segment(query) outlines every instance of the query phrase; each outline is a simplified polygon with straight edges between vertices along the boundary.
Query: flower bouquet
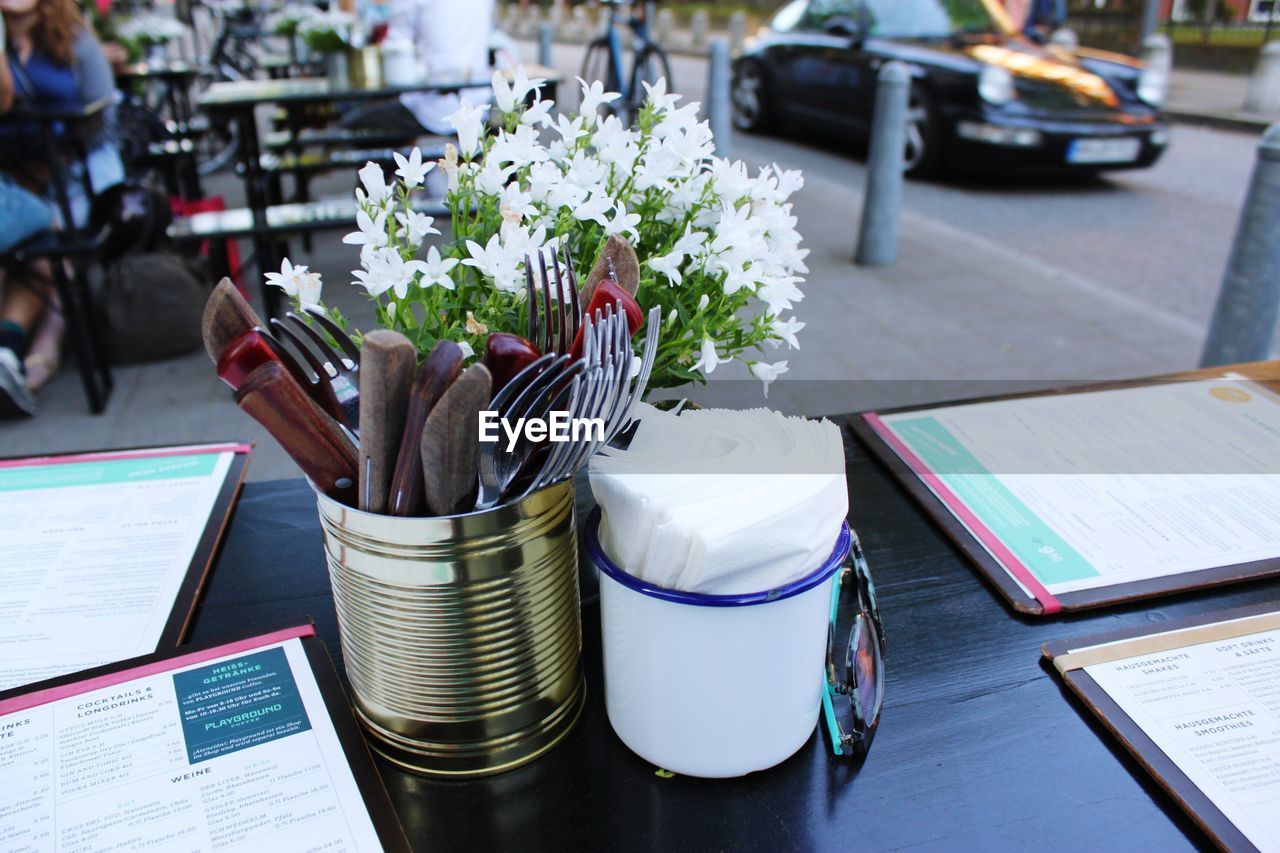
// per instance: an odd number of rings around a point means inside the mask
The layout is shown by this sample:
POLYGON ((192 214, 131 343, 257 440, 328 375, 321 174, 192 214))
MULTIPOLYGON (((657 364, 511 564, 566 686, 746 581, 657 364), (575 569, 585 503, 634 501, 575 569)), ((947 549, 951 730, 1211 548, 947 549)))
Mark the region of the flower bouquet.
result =
POLYGON ((357 20, 351 15, 338 10, 305 16, 296 23, 296 31, 311 52, 319 54, 328 54, 345 52, 351 44, 352 32, 357 20))
POLYGON ((320 11, 314 6, 301 3, 289 3, 268 17, 265 23, 265 28, 270 32, 276 35, 291 37, 297 35, 302 24, 321 15, 320 11))
MULTIPOLYGON (((581 104, 577 113, 552 116, 553 102, 540 97, 541 82, 518 68, 510 78, 499 72, 493 78, 494 105, 463 103, 449 119, 459 136, 439 162, 424 162, 419 151, 396 156, 395 180, 388 184, 381 168, 371 162, 359 171, 357 230, 343 240, 360 247, 360 268, 352 273, 374 302, 379 325, 404 333, 424 355, 440 340, 456 341, 470 357, 482 351, 490 331, 518 332, 524 327, 526 259, 544 252, 544 263, 562 246, 584 270, 596 266, 610 237, 626 237, 640 259, 636 300, 643 307, 662 306, 661 337, 649 384, 655 389, 702 381, 722 364, 740 360, 766 385, 787 369, 787 361, 763 360, 761 347, 798 346, 797 334, 805 324, 788 314, 800 299, 806 257, 788 199, 802 184, 801 174, 768 166, 751 175, 745 165, 714 156, 712 136, 695 103, 681 105, 662 80, 647 88, 647 98, 631 129, 600 110, 620 96, 581 80, 581 104), (443 171, 447 185, 444 202, 453 223, 449 241, 424 247, 425 238, 441 234, 433 218, 415 209, 415 198, 433 169, 443 171)), ((341 313, 323 307, 320 276, 286 261, 282 270, 267 277, 302 304, 318 307, 346 329, 341 313)))

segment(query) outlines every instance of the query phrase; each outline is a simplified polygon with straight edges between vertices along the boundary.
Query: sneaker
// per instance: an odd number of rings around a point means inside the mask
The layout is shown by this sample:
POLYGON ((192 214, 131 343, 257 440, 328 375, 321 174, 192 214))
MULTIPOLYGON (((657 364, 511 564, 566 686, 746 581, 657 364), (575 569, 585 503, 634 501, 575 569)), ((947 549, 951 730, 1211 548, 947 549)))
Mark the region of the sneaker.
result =
POLYGON ((12 350, 0 347, 0 417, 30 417, 36 414, 37 404, 27 385, 20 361, 12 350))

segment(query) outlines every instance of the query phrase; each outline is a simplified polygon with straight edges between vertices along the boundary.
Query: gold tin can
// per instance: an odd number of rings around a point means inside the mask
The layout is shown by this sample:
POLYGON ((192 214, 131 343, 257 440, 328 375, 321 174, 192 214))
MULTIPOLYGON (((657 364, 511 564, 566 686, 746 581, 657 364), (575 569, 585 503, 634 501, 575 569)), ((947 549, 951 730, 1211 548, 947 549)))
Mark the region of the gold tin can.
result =
POLYGON ((565 736, 579 716, 584 700, 573 483, 568 480, 541 490, 513 504, 471 514, 429 518, 402 518, 360 512, 317 493, 319 510, 346 671, 350 679, 357 716, 368 731, 373 748, 398 766, 426 775, 461 777, 495 774, 534 760, 565 736))

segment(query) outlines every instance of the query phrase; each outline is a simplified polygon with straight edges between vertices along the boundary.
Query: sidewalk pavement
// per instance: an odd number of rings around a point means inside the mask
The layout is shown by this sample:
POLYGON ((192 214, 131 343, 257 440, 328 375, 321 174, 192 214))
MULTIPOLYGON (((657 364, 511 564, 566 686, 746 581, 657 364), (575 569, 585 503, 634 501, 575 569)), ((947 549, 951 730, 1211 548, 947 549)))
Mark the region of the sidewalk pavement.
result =
POLYGON ((1280 114, 1270 116, 1242 109, 1249 78, 1243 75, 1209 71, 1180 70, 1175 68, 1171 75, 1169 92, 1165 112, 1171 119, 1251 132, 1260 132, 1271 124, 1280 120, 1280 114))

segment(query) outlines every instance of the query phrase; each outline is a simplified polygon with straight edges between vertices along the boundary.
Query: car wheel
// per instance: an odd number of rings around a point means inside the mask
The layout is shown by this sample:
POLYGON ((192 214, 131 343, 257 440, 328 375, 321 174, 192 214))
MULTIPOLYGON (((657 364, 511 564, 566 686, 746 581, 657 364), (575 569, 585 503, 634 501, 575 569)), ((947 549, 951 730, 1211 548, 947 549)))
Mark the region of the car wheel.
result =
POLYGON ((910 91, 905 130, 904 173, 913 177, 925 177, 938 175, 941 165, 941 154, 936 117, 927 93, 918 86, 912 86, 910 91))
POLYGON ((777 124, 769 99, 763 70, 759 63, 752 60, 742 60, 735 65, 732 79, 731 96, 733 125, 742 131, 757 132, 771 129, 777 124))

